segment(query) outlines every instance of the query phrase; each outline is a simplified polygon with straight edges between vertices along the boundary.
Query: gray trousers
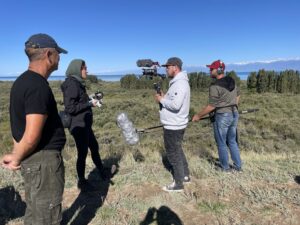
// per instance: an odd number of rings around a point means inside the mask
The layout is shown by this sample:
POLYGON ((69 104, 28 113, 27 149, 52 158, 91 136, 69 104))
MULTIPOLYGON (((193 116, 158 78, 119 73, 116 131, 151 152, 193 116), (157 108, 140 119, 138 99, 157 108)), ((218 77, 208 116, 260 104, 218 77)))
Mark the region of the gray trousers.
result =
POLYGON ((186 129, 178 130, 172 130, 164 129, 164 142, 167 156, 168 160, 172 167, 171 172, 176 183, 176 184, 181 185, 183 184, 183 180, 184 176, 189 176, 189 170, 187 160, 182 148, 182 143, 185 130, 186 129))
POLYGON ((24 221, 24 225, 59 225, 62 219, 62 199, 64 187, 64 166, 62 157, 60 151, 54 150, 42 150, 35 153, 21 162, 21 172, 24 179, 25 191, 26 211, 24 221))

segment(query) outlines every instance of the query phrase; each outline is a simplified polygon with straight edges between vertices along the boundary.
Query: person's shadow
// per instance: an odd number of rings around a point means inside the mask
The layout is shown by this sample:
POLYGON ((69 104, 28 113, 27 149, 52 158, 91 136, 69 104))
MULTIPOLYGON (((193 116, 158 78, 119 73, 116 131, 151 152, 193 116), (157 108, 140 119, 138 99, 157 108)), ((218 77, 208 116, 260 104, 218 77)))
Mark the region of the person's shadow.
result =
POLYGON ((20 194, 17 192, 13 186, 7 186, 7 187, 0 189, 0 225, 4 225, 5 224, 9 221, 13 219, 19 218, 23 216, 24 216, 25 212, 26 204, 21 198, 20 194))
POLYGON ((158 209, 154 208, 156 207, 149 208, 147 213, 143 221, 139 223, 141 224, 139 225, 147 225, 152 224, 155 220, 157 224, 158 225, 183 225, 183 223, 176 213, 166 206, 162 206, 158 209))
POLYGON ((77 198, 70 207, 63 212, 63 217, 61 225, 65 225, 69 223, 69 221, 71 225, 86 225, 90 223, 95 216, 97 211, 103 204, 108 192, 110 185, 114 185, 111 179, 118 171, 118 164, 121 158, 122 157, 118 156, 104 160, 104 166, 108 169, 113 170, 109 179, 105 180, 101 179, 96 168, 92 171, 90 173, 88 177, 88 182, 92 185, 93 189, 88 191, 82 189, 77 198))
POLYGON ((300 176, 295 176, 294 180, 295 180, 296 183, 300 184, 300 176))

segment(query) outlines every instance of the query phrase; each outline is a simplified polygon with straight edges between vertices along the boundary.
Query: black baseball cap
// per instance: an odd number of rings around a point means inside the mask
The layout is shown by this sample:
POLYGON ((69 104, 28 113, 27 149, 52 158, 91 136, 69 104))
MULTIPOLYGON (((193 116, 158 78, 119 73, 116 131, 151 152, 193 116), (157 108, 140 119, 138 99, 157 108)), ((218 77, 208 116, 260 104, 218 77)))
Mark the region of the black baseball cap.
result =
POLYGON ((35 34, 30 37, 29 38, 25 43, 25 47, 26 49, 29 48, 54 48, 56 49, 58 53, 62 53, 67 54, 68 52, 64 49, 58 46, 58 45, 54 39, 50 36, 46 34, 40 33, 39 34, 35 34))
POLYGON ((180 68, 182 67, 182 63, 183 64, 181 59, 177 57, 171 57, 171 59, 170 57, 164 65, 162 65, 163 67, 172 66, 178 66, 180 68))

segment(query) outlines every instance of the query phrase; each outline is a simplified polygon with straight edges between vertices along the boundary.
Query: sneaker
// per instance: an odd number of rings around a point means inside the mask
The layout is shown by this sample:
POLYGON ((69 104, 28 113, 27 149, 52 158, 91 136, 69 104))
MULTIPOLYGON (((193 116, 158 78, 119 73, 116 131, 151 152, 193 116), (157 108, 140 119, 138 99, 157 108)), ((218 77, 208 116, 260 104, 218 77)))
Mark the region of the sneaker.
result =
POLYGON ((185 176, 183 180, 183 183, 186 184, 190 184, 191 182, 190 176, 185 176))
POLYGON ((164 191, 171 192, 182 192, 184 191, 184 187, 183 185, 179 185, 174 182, 169 185, 164 186, 163 189, 164 191))

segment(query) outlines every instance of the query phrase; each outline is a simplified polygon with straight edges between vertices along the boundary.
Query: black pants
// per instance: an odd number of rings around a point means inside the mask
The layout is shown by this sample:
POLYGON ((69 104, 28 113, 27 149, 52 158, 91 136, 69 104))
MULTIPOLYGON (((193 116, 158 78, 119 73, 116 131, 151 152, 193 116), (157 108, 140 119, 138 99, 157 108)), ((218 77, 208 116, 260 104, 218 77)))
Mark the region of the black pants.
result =
POLYGON ((100 157, 99 150, 99 146, 94 134, 94 133, 91 127, 77 127, 72 130, 72 136, 74 137, 77 149, 78 156, 76 165, 77 173, 79 179, 84 179, 85 177, 85 171, 86 159, 88 152, 88 148, 90 149, 93 162, 100 172, 103 170, 103 165, 100 157))
POLYGON ((184 153, 182 147, 182 142, 185 129, 179 130, 172 130, 164 129, 164 142, 168 160, 171 166, 171 172, 176 183, 178 184, 182 184, 184 176, 189 176, 189 170, 187 161, 184 153))

